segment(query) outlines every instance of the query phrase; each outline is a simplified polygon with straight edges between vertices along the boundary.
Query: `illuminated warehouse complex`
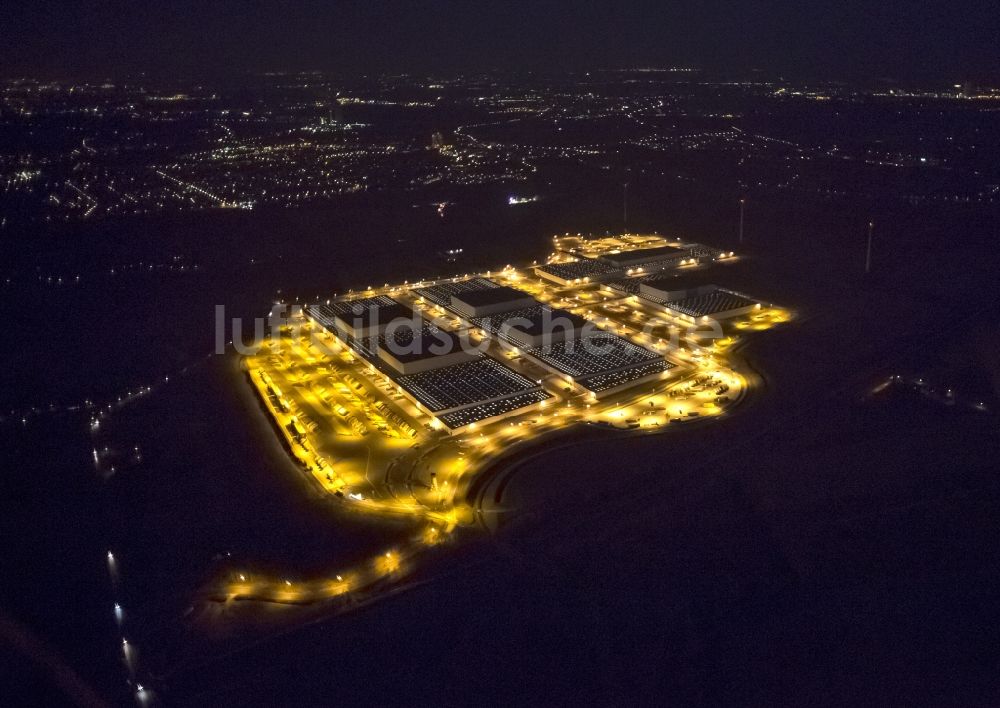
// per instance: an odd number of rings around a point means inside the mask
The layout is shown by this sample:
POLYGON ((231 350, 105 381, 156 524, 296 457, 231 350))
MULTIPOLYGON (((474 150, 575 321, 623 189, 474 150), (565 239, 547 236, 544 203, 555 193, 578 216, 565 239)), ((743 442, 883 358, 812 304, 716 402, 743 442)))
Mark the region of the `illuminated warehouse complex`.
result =
MULTIPOLYGON (((307 315, 342 342, 403 395, 453 433, 472 424, 491 421, 540 405, 562 391, 576 391, 594 402, 639 384, 666 377, 675 364, 656 351, 598 326, 581 315, 542 302, 530 293, 495 280, 488 275, 442 281, 402 291, 400 296, 379 295, 339 300, 307 307, 307 315), (501 361, 504 351, 534 364, 545 373, 527 376, 501 361), (450 326, 429 321, 418 309, 450 313, 450 326)), ((667 245, 659 238, 654 245, 593 255, 572 248, 534 271, 539 278, 556 284, 601 281, 610 292, 641 298, 647 307, 660 307, 679 320, 721 319, 749 312, 760 305, 741 294, 700 281, 685 268, 706 260, 717 261, 733 255, 697 244, 667 245)))

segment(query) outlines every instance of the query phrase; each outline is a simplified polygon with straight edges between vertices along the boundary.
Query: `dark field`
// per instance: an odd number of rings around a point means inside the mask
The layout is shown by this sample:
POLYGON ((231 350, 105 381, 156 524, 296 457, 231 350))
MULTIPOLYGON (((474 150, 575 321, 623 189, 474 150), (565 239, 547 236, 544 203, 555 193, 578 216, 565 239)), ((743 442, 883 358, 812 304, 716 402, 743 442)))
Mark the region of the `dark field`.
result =
MULTIPOLYGON (((409 588, 354 613, 325 619, 320 611, 275 618, 269 614, 231 634, 215 635, 187 611, 198 585, 220 564, 242 561, 307 578, 407 529, 343 513, 324 502, 289 464, 229 358, 211 356, 215 304, 226 304, 228 316, 261 316, 279 289, 288 298, 542 258, 554 232, 620 230, 620 187, 610 178, 564 174, 538 185, 544 201, 510 209, 504 189, 483 187, 438 194, 356 196, 310 209, 160 217, 41 231, 30 253, 9 237, 1 246, 10 272, 83 273, 80 285, 58 287, 23 281, 4 285, 3 449, 0 527, 7 542, 0 566, 3 637, 17 646, 0 663, 0 690, 41 705, 61 702, 56 667, 68 667, 109 703, 130 702, 112 604, 119 597, 143 682, 165 705, 663 703, 818 705, 995 705, 998 701, 1000 576, 994 521, 1000 512, 997 409, 999 321, 996 299, 996 209, 761 195, 748 207, 743 289, 796 310, 793 323, 755 338, 745 356, 765 383, 733 417, 657 437, 601 437, 533 456, 508 471, 496 535, 474 532, 418 569, 409 588), (949 406, 900 389, 869 398, 871 388, 893 374, 916 376, 955 390, 961 405, 949 406), (115 412, 93 437, 83 413, 60 411, 86 398, 103 402, 148 384, 153 390, 115 412), (877 222, 874 274, 863 278, 864 223, 877 222), (176 263, 175 255, 198 270, 121 272, 127 263, 176 263), (113 547, 120 567, 119 588, 113 592, 104 557, 113 547), (464 247, 464 261, 444 264, 437 251, 464 247), (100 444, 112 451, 96 471, 90 451, 100 444), (426 203, 455 199, 443 219, 426 203)), ((734 248, 733 194, 649 175, 632 186, 630 226, 734 248)))

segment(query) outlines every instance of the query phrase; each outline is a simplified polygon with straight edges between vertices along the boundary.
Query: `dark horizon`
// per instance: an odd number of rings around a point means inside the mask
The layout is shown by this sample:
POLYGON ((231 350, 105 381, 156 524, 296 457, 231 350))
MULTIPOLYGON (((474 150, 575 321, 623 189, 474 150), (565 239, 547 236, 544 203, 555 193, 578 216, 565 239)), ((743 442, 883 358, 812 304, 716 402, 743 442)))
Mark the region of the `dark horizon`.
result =
POLYGON ((602 2, 582 9, 562 0, 550 0, 518 8, 476 2, 388 3, 376 8, 353 2, 335 7, 317 1, 291 4, 259 3, 250 9, 231 0, 208 5, 186 2, 157 6, 41 2, 0 9, 0 20, 12 39, 0 48, 4 74, 55 77, 103 76, 114 77, 143 72, 156 75, 223 76, 250 71, 320 71, 350 75, 390 73, 452 74, 498 70, 547 72, 681 66, 724 72, 759 70, 772 75, 825 80, 888 79, 903 81, 992 82, 1000 78, 1000 57, 994 49, 1000 21, 991 3, 970 1, 956 5, 913 7, 863 0, 844 5, 820 7, 772 0, 762 7, 728 6, 722 2, 683 3, 657 7, 602 2))

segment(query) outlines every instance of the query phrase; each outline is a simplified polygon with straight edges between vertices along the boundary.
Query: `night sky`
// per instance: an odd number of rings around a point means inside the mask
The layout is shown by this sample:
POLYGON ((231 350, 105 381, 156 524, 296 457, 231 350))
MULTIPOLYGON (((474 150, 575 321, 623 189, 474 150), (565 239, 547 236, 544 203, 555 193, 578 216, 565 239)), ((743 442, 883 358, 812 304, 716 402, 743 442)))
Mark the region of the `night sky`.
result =
POLYGON ((724 70, 755 68, 790 75, 823 78, 878 78, 990 81, 1000 75, 1000 17, 995 0, 956 2, 912 2, 873 0, 739 2, 732 0, 613 2, 437 0, 265 2, 249 0, 142 2, 83 2, 79 0, 38 0, 0 3, 0 63, 5 74, 29 73, 59 76, 150 72, 225 74, 233 71, 318 69, 344 73, 437 71, 446 72, 489 69, 590 69, 681 64, 724 70))

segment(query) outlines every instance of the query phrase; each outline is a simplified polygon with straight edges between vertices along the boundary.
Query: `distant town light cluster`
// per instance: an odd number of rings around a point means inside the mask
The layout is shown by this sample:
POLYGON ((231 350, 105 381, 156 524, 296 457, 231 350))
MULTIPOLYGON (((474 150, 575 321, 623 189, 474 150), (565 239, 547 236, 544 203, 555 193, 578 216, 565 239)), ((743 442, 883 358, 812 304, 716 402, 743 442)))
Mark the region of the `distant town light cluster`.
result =
MULTIPOLYGON (((912 203, 994 203, 1000 199, 1000 181, 988 136, 1000 89, 959 84, 931 89, 894 88, 867 90, 840 84, 795 84, 771 81, 707 81, 694 69, 674 68, 594 72, 552 80, 473 76, 429 79, 413 76, 380 77, 375 83, 334 79, 320 74, 265 74, 257 77, 258 99, 222 85, 163 86, 138 82, 92 84, 9 79, 0 84, 0 130, 11 137, 0 150, 0 229, 22 221, 76 221, 127 215, 214 209, 295 208, 372 190, 518 184, 534 180, 550 168, 584 168, 614 174, 628 164, 641 165, 638 174, 689 183, 715 183, 722 173, 743 191, 784 192, 831 198, 853 197, 902 199, 912 203), (941 135, 930 142, 920 134, 896 134, 890 139, 846 141, 831 133, 776 121, 795 102, 812 104, 817 123, 864 119, 865 111, 904 109, 922 121, 941 121, 941 135), (48 141, 35 139, 43 125, 48 141)), ((545 194, 524 192, 508 197, 511 207, 543 201, 545 194)))

